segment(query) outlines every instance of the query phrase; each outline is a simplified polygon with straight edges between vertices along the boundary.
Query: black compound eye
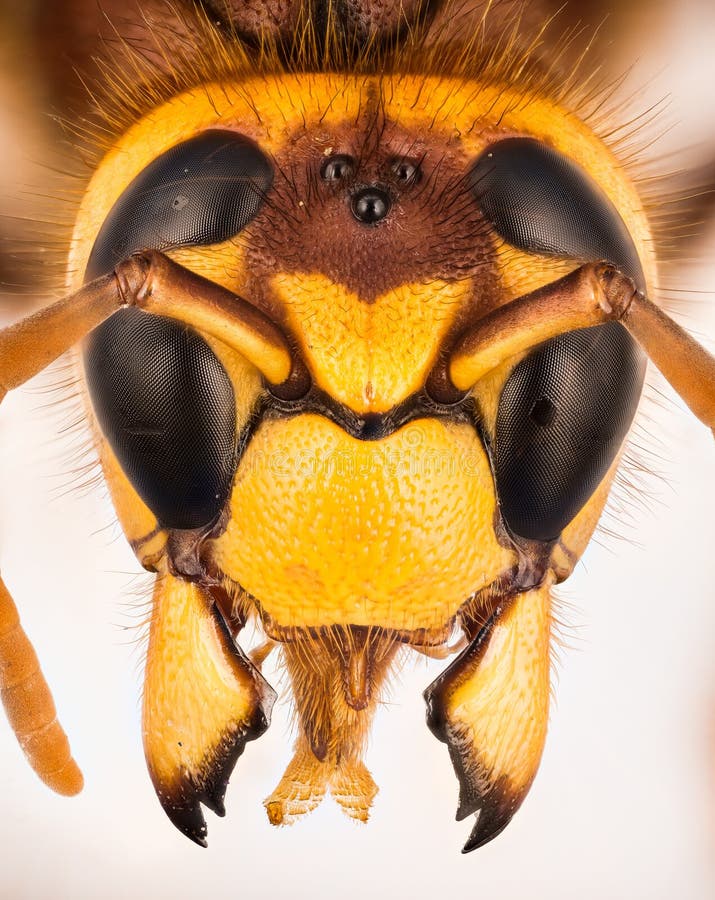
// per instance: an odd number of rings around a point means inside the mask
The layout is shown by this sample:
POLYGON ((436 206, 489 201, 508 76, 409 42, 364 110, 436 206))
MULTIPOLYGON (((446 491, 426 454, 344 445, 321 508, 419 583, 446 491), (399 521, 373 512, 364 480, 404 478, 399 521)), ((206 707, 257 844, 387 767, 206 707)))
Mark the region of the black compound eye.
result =
MULTIPOLYGON (((556 539, 591 496, 615 458, 631 424, 640 396, 645 370, 645 356, 626 330, 617 322, 560 335, 534 350, 515 367, 503 389, 498 409, 494 441, 494 472, 502 517, 513 534, 540 542, 556 539)), ((534 139, 517 138, 500 141, 485 152, 470 173, 472 188, 486 219, 506 242, 526 252, 572 258, 579 262, 606 259, 632 277, 642 290, 644 278, 636 248, 618 211, 586 173, 564 156, 534 139)))
POLYGON ((400 158, 393 160, 390 167, 393 175, 398 184, 405 186, 416 184, 420 179, 421 174, 419 161, 406 158, 400 158))
POLYGON ((214 353, 197 333, 179 323, 130 309, 114 316, 106 327, 93 334, 85 353, 85 368, 94 410, 102 430, 129 480, 162 526, 183 529, 202 527, 214 520, 224 503, 234 471, 236 421, 234 392, 230 380, 214 353))
POLYGON ((350 179, 354 176, 356 170, 356 166, 354 158, 348 155, 341 154, 329 157, 322 165, 320 173, 322 179, 327 182, 346 181, 350 179))
MULTIPOLYGON (((231 381, 210 347, 196 332, 174 321, 123 309, 92 333, 85 344, 84 361, 90 396, 100 427, 129 480, 163 527, 184 529, 204 527, 216 518, 226 500, 235 468, 236 428, 235 398, 231 381)), ((86 273, 87 280, 110 271, 116 263, 137 250, 220 243, 239 233, 257 214, 274 175, 270 163, 254 142, 232 131, 211 130, 174 147, 156 159, 128 186, 109 214, 96 239, 86 273)))
POLYGON ((581 509, 600 482, 613 461, 630 426, 641 391, 644 369, 642 355, 625 330, 615 322, 602 326, 571 332, 543 344, 517 365, 505 384, 498 408, 494 452, 494 470, 503 518, 513 533, 525 538, 543 541, 554 540, 581 509))
POLYGON ((635 245, 618 211, 605 194, 582 169, 562 154, 538 141, 528 138, 510 138, 492 145, 479 159, 470 172, 471 186, 484 215, 506 242, 524 251, 585 261, 608 260, 634 279, 640 289, 644 289, 643 274, 635 245))
POLYGON ((135 251, 146 249, 164 250, 172 247, 220 243, 239 233, 257 214, 273 179, 272 167, 265 156, 253 141, 237 133, 221 130, 209 130, 166 151, 139 174, 116 202, 99 232, 88 263, 87 276, 90 280, 109 271, 120 261, 135 251))

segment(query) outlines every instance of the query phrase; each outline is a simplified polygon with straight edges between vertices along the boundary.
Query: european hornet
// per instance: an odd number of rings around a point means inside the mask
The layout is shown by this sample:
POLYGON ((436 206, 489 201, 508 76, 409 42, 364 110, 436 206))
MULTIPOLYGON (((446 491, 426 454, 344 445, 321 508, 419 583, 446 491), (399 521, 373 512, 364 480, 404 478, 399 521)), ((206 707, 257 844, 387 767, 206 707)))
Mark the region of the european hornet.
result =
MULTIPOLYGON (((0 395, 21 385, 66 352, 73 351, 92 439, 122 528, 143 568, 156 574, 143 693, 143 737, 148 770, 164 810, 181 833, 206 846, 203 806, 222 816, 228 779, 245 746, 267 730, 276 693, 260 672, 268 653, 281 653, 298 717, 295 757, 264 806, 272 824, 288 824, 316 807, 328 791, 349 817, 366 822, 377 788, 363 760, 370 724, 399 650, 452 659, 425 692, 428 728, 446 745, 460 785, 458 819, 476 816, 465 852, 489 842, 506 827, 532 785, 544 747, 549 706, 553 587, 568 578, 588 544, 606 502, 640 398, 648 357, 706 426, 715 426, 715 360, 655 304, 656 257, 643 201, 617 157, 580 116, 579 83, 548 66, 527 21, 461 4, 265 3, 172 10, 190 44, 165 42, 159 27, 149 52, 122 46, 105 69, 101 157, 79 200, 66 265, 65 298, 0 332, 0 395), (265 638, 251 653, 241 649, 241 631, 251 623, 265 638)), ((84 784, 10 593, 0 581, 0 674, 5 711, 32 767, 55 792, 74 795, 84 784)))

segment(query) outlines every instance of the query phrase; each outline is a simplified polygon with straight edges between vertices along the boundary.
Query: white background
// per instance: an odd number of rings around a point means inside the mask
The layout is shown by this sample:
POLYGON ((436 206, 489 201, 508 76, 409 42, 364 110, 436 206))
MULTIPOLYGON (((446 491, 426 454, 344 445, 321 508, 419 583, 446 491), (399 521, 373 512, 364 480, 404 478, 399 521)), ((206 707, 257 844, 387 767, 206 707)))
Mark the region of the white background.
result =
MULTIPOLYGON (((63 494, 56 419, 38 380, 8 398, 0 411, 0 563, 33 638, 87 784, 81 796, 70 800, 53 796, 27 767, 6 723, 0 718, 0 898, 232 897, 361 898, 368 896, 517 898, 707 898, 715 896, 715 614, 713 524, 715 456, 711 436, 676 401, 658 378, 652 379, 668 400, 642 428, 661 442, 650 441, 666 479, 650 483, 657 496, 646 511, 635 507, 627 541, 604 538, 590 547, 573 577, 561 590, 568 628, 547 747, 540 772, 524 807, 500 839, 468 856, 459 855, 471 824, 454 822, 457 786, 445 748, 426 730, 421 692, 445 664, 419 660, 396 681, 391 702, 378 715, 367 761, 381 789, 368 827, 349 822, 329 799, 301 824, 278 830, 268 825, 262 805, 291 755, 286 705, 278 705, 269 733, 248 747, 231 782, 224 821, 208 814, 209 850, 194 847, 171 826, 158 805, 144 767, 138 721, 141 660, 136 625, 146 613, 146 580, 116 527, 101 489, 87 495, 63 494)), ((692 143, 694 129, 706 135, 714 76, 715 14, 692 4, 646 47, 633 83, 645 86, 639 104, 673 91, 668 121, 680 122, 666 140, 672 148, 692 143)), ((683 312, 682 321, 701 335, 715 337, 715 296, 704 294, 683 312)), ((696 271, 680 270, 684 288, 715 287, 715 254, 710 265, 696 271)), ((699 249, 707 255, 715 237, 711 232, 699 249)))

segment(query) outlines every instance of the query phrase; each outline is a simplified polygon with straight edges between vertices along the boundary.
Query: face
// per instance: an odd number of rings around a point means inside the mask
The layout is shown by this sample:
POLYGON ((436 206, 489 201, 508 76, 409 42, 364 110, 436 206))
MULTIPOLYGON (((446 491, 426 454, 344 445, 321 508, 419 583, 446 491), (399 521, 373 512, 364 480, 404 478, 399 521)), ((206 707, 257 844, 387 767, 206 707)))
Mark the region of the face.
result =
MULTIPOLYGON (((374 788, 360 760, 368 723, 398 644, 440 650, 459 624, 468 640, 501 629, 530 691, 480 660, 465 692, 456 688, 466 674, 447 675, 427 691, 428 723, 439 739, 454 743, 453 728, 468 729, 475 758, 458 766, 462 815, 481 809, 483 794, 495 797, 493 811, 481 813, 469 849, 498 834, 528 790, 542 751, 548 698, 549 586, 569 575, 598 521, 640 395, 646 357, 617 322, 564 333, 528 352, 511 353, 467 390, 457 390, 445 362, 470 324, 549 284, 577 261, 608 258, 644 289, 651 264, 645 218, 635 193, 605 148, 579 122, 563 126, 564 111, 542 97, 520 112, 509 89, 441 79, 286 75, 206 86, 171 101, 136 125, 102 164, 85 195, 75 232, 69 289, 101 276, 132 252, 148 247, 168 251, 181 266, 244 298, 284 335, 294 359, 290 378, 268 385, 248 359, 214 336, 131 309, 117 314, 93 332, 84 348, 82 367, 102 465, 124 530, 145 567, 219 590, 221 612, 236 633, 252 617, 285 655, 304 735, 293 762, 313 806, 328 785, 359 799, 348 814, 366 819, 374 788), (332 669, 344 686, 336 707, 316 713, 316 695, 328 692, 332 669), (492 751, 505 729, 520 735, 518 749, 492 751), (483 706, 484 685, 491 681, 501 699, 497 712, 483 706), (306 655, 320 676, 306 674, 306 655)), ((207 832, 198 806, 174 774, 175 767, 225 771, 227 760, 202 745, 176 759, 159 742, 146 750, 156 787, 174 824, 199 843, 207 832)), ((241 740, 256 738, 267 725, 274 694, 261 681, 261 718, 249 714, 241 740)), ((282 782, 267 803, 269 819, 278 825, 297 814, 282 782)), ((147 701, 148 733, 154 728, 155 710, 147 701)), ((226 744, 217 719, 215 744, 226 744)), ((204 789, 212 807, 223 798, 204 789)))
POLYGON ((648 232, 640 204, 605 148, 578 122, 563 128, 561 109, 543 100, 518 113, 508 90, 403 77, 391 82, 328 76, 284 77, 195 91, 164 106, 135 127, 97 171, 79 214, 69 288, 105 272, 123 254, 148 245, 167 248, 180 263, 250 300, 286 333, 309 374, 302 395, 286 400, 263 388, 252 367, 222 346, 197 336, 186 352, 195 359, 187 369, 155 358, 159 341, 178 348, 186 340, 181 327, 123 312, 93 334, 84 353, 84 369, 100 436, 103 464, 117 492, 135 496, 122 525, 132 542, 157 529, 207 528, 221 515, 223 523, 204 548, 206 564, 233 588, 251 594, 272 637, 292 627, 376 626, 400 632, 446 633, 467 598, 531 565, 535 555, 558 559, 563 576, 571 570, 595 524, 640 392, 644 360, 620 327, 578 334, 506 363, 474 389, 439 403, 438 362, 470 322, 553 280, 580 259, 611 256, 643 281, 649 267, 648 232), (145 422, 160 395, 167 401, 160 414, 166 444, 149 448, 145 433, 135 440, 117 411, 136 403, 135 417, 145 422), (594 365, 609 372, 610 390, 599 410, 599 390, 585 375, 594 365), (139 349, 136 372, 126 374, 121 361, 139 349), (238 170, 240 182, 227 200, 225 181, 238 170), (583 444, 598 433, 599 459, 583 444), (576 208, 584 212, 581 233, 571 227, 576 208), (177 459, 187 483, 177 484, 177 459))
POLYGON ((315 807, 328 788, 347 815, 364 820, 377 788, 361 761, 369 722, 399 647, 448 656, 457 630, 468 647, 426 692, 429 726, 449 747, 461 789, 459 817, 480 813, 466 850, 497 835, 524 798, 541 758, 548 707, 552 584, 568 577, 587 545, 607 498, 641 392, 646 358, 618 323, 570 331, 507 356, 464 390, 448 362, 474 325, 549 286, 584 262, 607 258, 646 292, 655 281, 652 240, 638 195, 613 156, 587 128, 538 91, 525 105, 519 88, 425 76, 274 75, 202 85, 151 111, 117 141, 88 186, 77 217, 68 270, 68 291, 103 275, 136 250, 159 249, 180 266, 243 299, 283 336, 293 361, 290 378, 274 383, 231 342, 198 325, 125 309, 92 332, 79 357, 87 418, 122 529, 144 567, 161 575, 155 596, 145 697, 145 750, 157 793, 174 824, 199 843, 206 838, 199 802, 220 813, 227 776, 246 742, 263 734, 275 695, 260 675, 262 651, 247 659, 232 641, 250 621, 283 656, 300 721, 296 755, 266 806, 270 822, 284 824, 315 807), (204 695, 181 692, 167 702, 165 685, 183 680, 200 684, 209 668, 205 689, 216 701, 209 716, 204 695), (306 795, 298 805, 286 786, 298 783, 306 795), (187 653, 186 642, 209 655, 187 653))

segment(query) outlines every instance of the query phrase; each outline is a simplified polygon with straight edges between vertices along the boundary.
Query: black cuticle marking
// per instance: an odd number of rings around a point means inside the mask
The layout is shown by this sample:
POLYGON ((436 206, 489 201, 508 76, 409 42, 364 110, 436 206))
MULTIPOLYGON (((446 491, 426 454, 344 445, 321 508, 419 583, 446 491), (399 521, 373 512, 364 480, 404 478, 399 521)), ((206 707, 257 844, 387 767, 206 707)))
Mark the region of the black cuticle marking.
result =
POLYGON ((145 545, 151 541, 160 534, 163 530, 161 526, 157 524, 152 530, 144 535, 140 538, 129 541, 130 545, 136 554, 141 553, 141 552, 145 545))
POLYGON ((257 414, 262 419, 286 419, 305 414, 314 414, 322 416, 337 425, 354 438, 366 441, 379 441, 391 435, 411 421, 427 418, 434 418, 459 423, 475 424, 476 414, 474 401, 469 395, 455 405, 443 405, 436 403, 423 391, 418 392, 384 413, 359 414, 313 385, 304 397, 296 401, 283 401, 269 393, 264 396, 257 414))

